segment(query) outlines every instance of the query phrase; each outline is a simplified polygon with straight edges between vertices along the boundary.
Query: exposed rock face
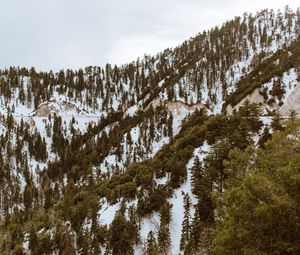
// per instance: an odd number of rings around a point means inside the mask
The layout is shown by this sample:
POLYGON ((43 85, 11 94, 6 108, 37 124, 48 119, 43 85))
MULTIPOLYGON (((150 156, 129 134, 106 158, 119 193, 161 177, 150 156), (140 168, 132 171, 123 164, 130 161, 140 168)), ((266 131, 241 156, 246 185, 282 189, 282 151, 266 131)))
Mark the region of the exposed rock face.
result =
POLYGON ((296 111, 297 116, 300 117, 300 84, 298 84, 293 91, 286 99, 283 105, 280 107, 279 112, 283 117, 287 117, 292 110, 296 111))
POLYGON ((257 88, 252 93, 241 100, 238 104, 233 107, 230 105, 229 104, 226 108, 226 110, 228 114, 232 114, 234 109, 237 110, 239 110, 240 107, 244 105, 247 100, 251 103, 264 104, 264 99, 262 95, 260 94, 260 90, 261 89, 257 88))
POLYGON ((38 106, 36 110, 32 113, 33 116, 46 117, 54 113, 61 113, 63 112, 68 113, 71 115, 76 114, 82 114, 86 113, 86 111, 78 108, 76 105, 66 101, 58 101, 54 99, 43 103, 38 106))
POLYGON ((48 117, 51 113, 50 109, 48 105, 49 104, 42 104, 44 105, 40 105, 35 112, 35 114, 33 115, 43 117, 48 117))
POLYGON ((300 77, 298 68, 292 68, 287 71, 283 73, 280 77, 278 76, 273 77, 270 81, 266 83, 261 85, 261 88, 258 88, 239 102, 233 108, 232 105, 227 105, 226 109, 228 114, 232 114, 233 110, 238 110, 247 100, 251 103, 255 103, 259 104, 265 115, 275 110, 278 111, 283 117, 287 117, 291 110, 295 110, 299 118, 300 116, 300 90, 299 81, 300 77), (281 87, 283 90, 282 94, 277 93, 273 94, 273 88, 274 84, 280 82, 281 87), (266 97, 264 99, 263 93, 266 97))
POLYGON ((63 102, 63 105, 62 105, 65 110, 69 110, 74 109, 79 110, 75 108, 77 107, 75 105, 68 102, 63 102))
POLYGON ((192 105, 186 104, 180 101, 167 101, 166 104, 167 109, 171 112, 176 114, 179 115, 184 112, 194 112, 195 110, 199 110, 203 108, 206 108, 204 104, 198 103, 200 104, 194 104, 192 105))
POLYGON ((199 110, 203 108, 207 108, 204 104, 200 103, 194 104, 187 104, 181 101, 170 101, 166 100, 156 99, 151 102, 148 107, 150 107, 150 105, 154 108, 155 108, 160 105, 164 105, 169 111, 176 115, 181 115, 191 113, 195 111, 195 110, 199 110))

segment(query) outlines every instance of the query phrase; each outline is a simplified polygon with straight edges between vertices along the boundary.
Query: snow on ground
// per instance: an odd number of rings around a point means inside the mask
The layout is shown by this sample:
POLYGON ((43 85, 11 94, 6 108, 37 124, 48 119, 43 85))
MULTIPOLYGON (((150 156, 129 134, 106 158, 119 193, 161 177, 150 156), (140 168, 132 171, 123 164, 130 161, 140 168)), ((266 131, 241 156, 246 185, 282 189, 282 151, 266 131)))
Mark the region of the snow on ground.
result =
POLYGON ((0 135, 4 134, 6 131, 6 129, 4 125, 0 123, 0 135))
POLYGON ((298 75, 296 70, 294 69, 296 68, 293 68, 286 72, 285 72, 282 78, 282 83, 284 84, 285 92, 286 90, 284 97, 284 102, 286 102, 286 101, 290 95, 299 84, 299 81, 297 81, 298 75))
POLYGON ((23 251, 27 254, 29 254, 29 244, 30 234, 28 233, 27 232, 24 236, 24 242, 22 244, 23 251))
MULTIPOLYGON (((148 159, 152 157, 161 149, 163 145, 169 143, 170 139, 168 136, 164 136, 163 131, 155 129, 154 135, 155 137, 148 147, 147 141, 145 144, 142 134, 142 125, 138 125, 130 130, 130 136, 133 144, 129 144, 127 140, 128 136, 127 132, 123 137, 123 140, 121 144, 122 149, 122 153, 121 157, 117 157, 113 149, 107 157, 103 160, 99 167, 102 173, 111 173, 117 168, 121 170, 124 170, 127 164, 132 162, 135 157, 135 162, 139 162, 143 160, 148 159)), ((202 104, 188 105, 180 101, 164 101, 156 100, 152 103, 155 108, 157 105, 164 104, 170 113, 172 113, 173 119, 172 127, 173 131, 173 136, 177 135, 180 131, 182 122, 187 116, 193 113, 196 109, 200 109, 204 107, 202 104)), ((148 132, 143 135, 148 137, 150 132, 146 131, 148 132)))
POLYGON ((133 117, 137 112, 139 108, 138 109, 138 105, 134 105, 132 106, 126 110, 125 115, 126 116, 127 115, 131 117, 133 117))
MULTIPOLYGON (((297 69, 296 71, 294 67, 283 74, 281 78, 279 77, 275 77, 271 79, 268 83, 263 84, 263 86, 262 87, 267 89, 267 92, 270 96, 270 93, 273 87, 273 84, 278 81, 280 81, 283 88, 284 88, 285 92, 282 100, 284 104, 287 103, 288 103, 287 100, 292 93, 299 84, 299 83, 297 80, 298 76, 297 73, 297 69)), ((279 101, 276 97, 275 99, 277 104, 279 103, 279 101)))
POLYGON ((102 163, 101 162, 99 169, 100 167, 101 174, 109 173, 109 168, 112 166, 116 165, 117 163, 116 155, 112 154, 113 155, 109 155, 106 157, 105 158, 102 163))
POLYGON ((161 185, 159 184, 164 185, 168 182, 169 179, 168 176, 165 176, 165 177, 157 179, 155 177, 155 181, 157 185, 161 185))
POLYGON ((163 145, 167 144, 170 140, 168 136, 164 136, 162 130, 164 129, 158 130, 155 127, 154 138, 150 144, 148 140, 149 134, 149 130, 142 132, 144 130, 141 124, 132 128, 129 133, 128 133, 124 134, 122 142, 120 146, 122 152, 121 157, 117 157, 114 149, 112 149, 109 155, 105 157, 101 164, 99 166, 101 173, 113 173, 117 167, 120 170, 124 170, 129 163, 135 162, 139 162, 143 160, 148 159, 152 157, 161 149, 163 145), (130 133, 131 143, 127 140, 130 133), (142 135, 140 134, 145 133, 142 135), (143 138, 146 137, 146 139, 143 138))
POLYGON ((183 112, 181 111, 176 114, 173 113, 173 132, 174 136, 178 134, 181 128, 181 126, 182 122, 189 113, 185 111, 183 112))
POLYGON ((158 231, 160 222, 160 217, 158 213, 154 213, 148 217, 142 219, 140 227, 140 231, 141 243, 140 245, 134 247, 134 254, 137 255, 142 255, 144 254, 144 250, 143 250, 147 241, 147 238, 150 231, 152 231, 156 236, 158 231))
MULTIPOLYGON (((183 217, 184 212, 183 207, 183 198, 186 193, 190 196, 193 205, 197 203, 196 199, 191 190, 191 169, 194 163, 195 158, 197 155, 202 162, 210 151, 210 147, 205 141, 204 144, 198 148, 194 150, 193 156, 190 160, 187 165, 187 169, 188 173, 186 181, 180 188, 176 189, 172 197, 168 200, 172 205, 172 220, 170 226, 170 231, 172 243, 171 250, 171 255, 176 255, 180 253, 179 247, 180 243, 181 233, 181 228, 183 217)), ((142 242, 141 246, 135 247, 135 254, 137 255, 142 254, 143 243, 147 240, 147 237, 150 231, 153 231, 156 235, 159 228, 160 218, 158 213, 154 213, 150 216, 146 217, 141 220, 140 227, 140 233, 142 242)), ((113 205, 108 204, 106 201, 102 201, 102 207, 99 213, 99 220, 101 224, 111 224, 114 218, 115 214, 118 210, 120 206, 120 202, 113 205)), ((167 182, 168 178, 169 177, 165 177, 161 179, 156 179, 157 184, 163 184, 167 182)), ((192 216, 195 210, 191 207, 191 214, 192 216)), ((135 202, 126 204, 129 206, 135 202)))
MULTIPOLYGON (((120 206, 120 202, 116 203, 117 204, 112 205, 108 203, 106 202, 108 201, 102 201, 101 208, 99 212, 99 214, 98 221, 103 225, 105 224, 110 225, 112 222, 115 216, 115 213, 119 210, 120 206)), ((100 202, 101 204, 101 201, 100 202)))
POLYGON ((270 126, 272 121, 272 117, 266 116, 262 116, 264 117, 260 117, 260 119, 263 123, 264 126, 270 126))
POLYGON ((161 139, 152 143, 152 152, 150 153, 150 157, 152 157, 161 149, 163 145, 168 144, 170 139, 168 138, 170 137, 162 137, 161 139))
POLYGON ((159 228, 160 221, 160 217, 158 213, 154 213, 148 217, 142 219, 140 227, 141 227, 140 231, 141 239, 143 240, 147 240, 148 235, 151 230, 153 233, 157 233, 159 228))

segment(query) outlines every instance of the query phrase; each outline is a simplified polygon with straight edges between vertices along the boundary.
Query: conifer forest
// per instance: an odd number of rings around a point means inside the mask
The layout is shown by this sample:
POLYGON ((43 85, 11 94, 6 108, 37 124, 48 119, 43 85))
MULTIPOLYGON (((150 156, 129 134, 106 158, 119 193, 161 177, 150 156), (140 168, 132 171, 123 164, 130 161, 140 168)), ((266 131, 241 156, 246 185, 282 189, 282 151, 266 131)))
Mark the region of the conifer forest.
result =
POLYGON ((174 255, 300 255, 300 10, 287 7, 278 12, 268 8, 254 14, 247 13, 226 21, 221 25, 201 32, 173 48, 168 48, 154 55, 144 55, 131 62, 121 65, 87 66, 77 70, 41 71, 34 67, 30 68, 13 66, 0 69, 0 254, 9 255, 174 255))

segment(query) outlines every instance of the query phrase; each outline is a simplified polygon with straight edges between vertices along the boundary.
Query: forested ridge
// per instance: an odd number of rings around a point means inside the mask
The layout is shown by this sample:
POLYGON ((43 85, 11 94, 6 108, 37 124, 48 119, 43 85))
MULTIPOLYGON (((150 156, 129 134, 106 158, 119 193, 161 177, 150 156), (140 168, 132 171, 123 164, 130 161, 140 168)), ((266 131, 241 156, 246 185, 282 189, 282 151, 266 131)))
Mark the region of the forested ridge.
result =
POLYGON ((146 56, 123 66, 87 67, 83 69, 42 72, 32 68, 11 67, 0 71, 0 254, 121 254, 175 254, 300 254, 299 199, 299 137, 298 106, 292 107, 287 116, 282 116, 281 106, 287 107, 289 98, 298 92, 300 73, 300 10, 294 11, 286 7, 284 11, 264 10, 255 14, 245 14, 210 30, 198 34, 174 49, 168 49, 153 56, 146 56), (259 95, 251 97, 257 88, 259 95))

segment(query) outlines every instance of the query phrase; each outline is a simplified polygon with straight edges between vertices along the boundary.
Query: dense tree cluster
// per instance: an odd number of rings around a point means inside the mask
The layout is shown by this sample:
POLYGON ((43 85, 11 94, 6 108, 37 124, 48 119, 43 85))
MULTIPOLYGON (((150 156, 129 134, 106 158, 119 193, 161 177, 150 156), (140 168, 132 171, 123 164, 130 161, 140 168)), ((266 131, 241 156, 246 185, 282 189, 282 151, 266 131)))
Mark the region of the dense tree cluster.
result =
POLYGON ((219 195, 219 204, 217 210, 218 218, 216 234, 214 242, 214 254, 297 254, 300 252, 299 239, 300 231, 299 224, 299 177, 299 155, 297 152, 300 144, 299 135, 299 131, 294 128, 285 132, 277 132, 273 135, 273 139, 266 144, 265 148, 261 149, 257 149, 250 147, 245 151, 235 149, 229 153, 229 157, 225 163, 225 171, 228 175, 225 185, 225 192, 219 195))

